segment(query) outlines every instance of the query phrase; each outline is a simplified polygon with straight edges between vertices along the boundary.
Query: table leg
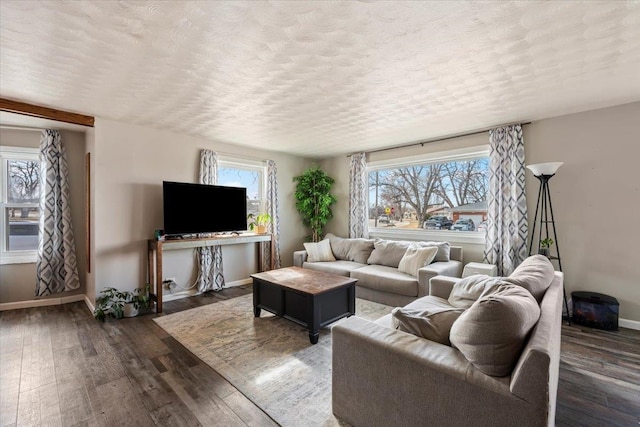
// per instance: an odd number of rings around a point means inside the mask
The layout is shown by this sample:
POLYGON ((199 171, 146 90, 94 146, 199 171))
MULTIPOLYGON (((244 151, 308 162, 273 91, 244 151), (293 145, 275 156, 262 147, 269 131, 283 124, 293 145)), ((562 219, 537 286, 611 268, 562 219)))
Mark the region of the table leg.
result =
POLYGON ((162 305, 163 280, 162 267, 162 249, 158 248, 156 255, 156 285, 157 305, 156 312, 161 313, 163 308, 162 305))
POLYGON ((315 331, 315 332, 310 331, 309 334, 309 339, 311 344, 317 344, 319 339, 319 331, 315 331))

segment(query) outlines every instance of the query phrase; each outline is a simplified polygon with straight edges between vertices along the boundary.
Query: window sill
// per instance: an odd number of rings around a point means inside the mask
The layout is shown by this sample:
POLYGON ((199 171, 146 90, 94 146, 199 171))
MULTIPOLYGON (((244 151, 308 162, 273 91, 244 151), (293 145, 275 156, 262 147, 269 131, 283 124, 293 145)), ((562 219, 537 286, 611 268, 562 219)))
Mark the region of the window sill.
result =
POLYGON ((3 253, 0 260, 0 265, 20 264, 35 263, 37 262, 37 254, 34 250, 33 252, 19 253, 18 254, 14 253, 3 253))
POLYGON ((419 231, 413 230, 411 231, 399 229, 371 228, 369 232, 370 237, 388 239, 396 239, 422 241, 446 241, 452 243, 479 244, 485 245, 485 235, 475 232, 453 231, 441 231, 423 230, 419 231))

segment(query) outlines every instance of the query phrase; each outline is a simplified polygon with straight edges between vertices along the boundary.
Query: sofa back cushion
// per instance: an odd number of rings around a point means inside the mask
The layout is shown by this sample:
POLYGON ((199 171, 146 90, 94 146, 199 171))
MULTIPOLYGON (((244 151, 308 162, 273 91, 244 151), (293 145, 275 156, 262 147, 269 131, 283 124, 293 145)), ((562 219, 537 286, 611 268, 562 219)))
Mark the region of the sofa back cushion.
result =
POLYGON ((395 329, 410 333, 423 338, 446 345, 451 345, 449 338, 450 331, 453 324, 464 311, 464 309, 448 308, 425 308, 419 309, 413 308, 401 308, 397 307, 392 310, 392 324, 395 329))
POLYGON ((456 348, 478 369, 487 375, 500 377, 510 375, 520 355, 529 333, 538 321, 540 314, 540 309, 537 302, 527 290, 515 285, 504 285, 493 293, 483 296, 461 315, 454 323, 450 332, 450 342, 456 348))
POLYGON ((336 259, 357 262, 365 265, 374 248, 374 241, 372 240, 359 238, 357 239, 347 239, 336 236, 330 233, 325 236, 330 240, 331 249, 336 259))
POLYGON ((402 258, 410 246, 415 245, 422 247, 436 247, 438 250, 433 262, 443 261, 447 263, 450 259, 450 246, 449 242, 434 242, 412 241, 398 241, 375 239, 374 244, 374 250, 366 263, 371 264, 382 265, 397 268, 402 258))
POLYGON ((448 299, 449 302, 452 306, 465 309, 470 307, 482 296, 487 295, 497 290, 504 283, 501 278, 492 277, 485 275, 472 275, 458 281, 454 284, 448 299))
POLYGON ((316 243, 303 243, 305 249, 308 255, 307 262, 321 262, 336 261, 336 259, 333 255, 329 239, 326 239, 316 243))
POLYGON ((554 268, 550 261, 545 256, 539 255, 535 255, 527 258, 516 268, 510 276, 504 279, 507 282, 525 288, 531 293, 538 303, 540 303, 546 291, 550 285, 554 277, 554 268))
POLYGON ((418 270, 432 262, 437 252, 437 247, 420 247, 416 245, 410 245, 409 247, 400 261, 398 267, 398 271, 416 277, 418 276, 418 270))

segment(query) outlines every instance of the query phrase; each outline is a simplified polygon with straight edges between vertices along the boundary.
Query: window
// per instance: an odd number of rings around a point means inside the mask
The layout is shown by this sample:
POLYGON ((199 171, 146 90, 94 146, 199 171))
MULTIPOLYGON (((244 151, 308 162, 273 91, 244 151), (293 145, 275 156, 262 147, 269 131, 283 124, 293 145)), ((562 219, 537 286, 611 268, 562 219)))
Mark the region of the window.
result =
POLYGON ((249 213, 256 215, 264 211, 265 177, 266 176, 264 162, 223 158, 219 162, 217 185, 239 187, 243 187, 247 189, 247 216, 249 213))
POLYGON ((369 227, 373 233, 398 232, 402 234, 413 232, 442 232, 471 233, 484 236, 487 216, 488 172, 489 161, 486 147, 471 149, 401 160, 371 163, 368 170, 369 184, 369 227))
POLYGON ((1 264, 35 262, 38 245, 38 236, 40 212, 39 207, 40 188, 38 150, 33 148, 5 147, 0 147, 0 174, 1 212, 0 235, 2 239, 0 243, 1 264))

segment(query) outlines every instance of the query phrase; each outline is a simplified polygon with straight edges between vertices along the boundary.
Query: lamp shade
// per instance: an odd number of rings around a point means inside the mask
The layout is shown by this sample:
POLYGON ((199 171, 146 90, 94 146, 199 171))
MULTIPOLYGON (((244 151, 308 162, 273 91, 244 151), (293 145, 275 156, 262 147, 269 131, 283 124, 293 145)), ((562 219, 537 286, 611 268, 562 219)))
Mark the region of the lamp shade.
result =
POLYGON ((554 175, 559 168, 565 163, 563 162, 552 162, 548 163, 544 163, 529 165, 525 166, 533 172, 534 176, 549 175, 554 175))

